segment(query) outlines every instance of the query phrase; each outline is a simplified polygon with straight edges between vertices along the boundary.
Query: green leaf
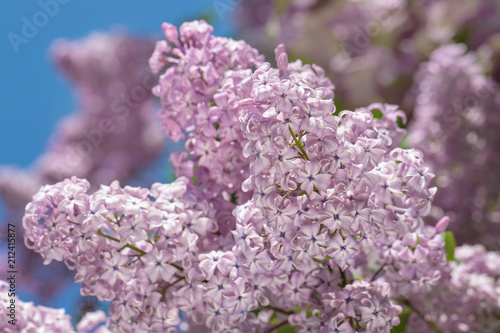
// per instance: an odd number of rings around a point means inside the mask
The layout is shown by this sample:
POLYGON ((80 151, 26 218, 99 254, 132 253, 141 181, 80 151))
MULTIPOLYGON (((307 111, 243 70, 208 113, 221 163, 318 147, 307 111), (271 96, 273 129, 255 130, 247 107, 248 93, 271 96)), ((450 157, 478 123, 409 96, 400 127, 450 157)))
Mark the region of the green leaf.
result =
POLYGON ((399 144, 402 149, 410 149, 411 147, 408 141, 408 136, 407 134, 403 136, 400 141, 399 144))
POLYGON ((445 247, 447 254, 447 261, 453 261, 454 259, 454 253, 456 245, 456 241, 453 233, 448 231, 446 232, 440 234, 440 235, 443 239, 445 243, 445 247))
POLYGON ((279 319, 277 315, 275 314, 273 314, 269 322, 271 324, 275 325, 279 324, 279 319))
POLYGON ((279 328, 278 328, 277 332, 280 333, 295 333, 295 331, 294 327, 287 323, 279 328))
MULTIPOLYGON (((309 308, 312 303, 309 303, 306 307, 306 311, 307 317, 313 316, 312 315, 312 313, 309 308)), ((300 307, 296 307, 293 311, 296 313, 300 312, 303 309, 300 307)))
POLYGON ((392 329, 391 332, 392 333, 405 333, 406 331, 406 326, 408 322, 410 314, 411 314, 411 310, 407 308, 404 308, 402 312, 399 316, 400 320, 400 324, 392 329))
POLYGON ((383 118, 383 114, 381 110, 377 109, 375 109, 371 110, 371 111, 375 119, 381 119, 383 118))
MULTIPOLYGON (((284 325, 279 327, 277 330, 278 333, 295 333, 295 331, 293 327, 288 323, 287 323, 284 325)), ((275 314, 274 313, 269 322, 270 324, 277 325, 281 322, 280 321, 277 315, 275 314)))
POLYGON ((234 204, 235 205, 237 205, 237 199, 238 201, 237 192, 235 192, 231 194, 231 198, 230 202, 234 204))
POLYGON ((312 313, 309 308, 312 303, 309 303, 306 308, 306 313, 308 317, 313 315, 312 314, 312 313))
POLYGON ((301 141, 296 137, 293 131, 290 126, 288 126, 290 133, 292 137, 295 142, 295 144, 299 149, 305 159, 310 160, 302 145, 301 141))

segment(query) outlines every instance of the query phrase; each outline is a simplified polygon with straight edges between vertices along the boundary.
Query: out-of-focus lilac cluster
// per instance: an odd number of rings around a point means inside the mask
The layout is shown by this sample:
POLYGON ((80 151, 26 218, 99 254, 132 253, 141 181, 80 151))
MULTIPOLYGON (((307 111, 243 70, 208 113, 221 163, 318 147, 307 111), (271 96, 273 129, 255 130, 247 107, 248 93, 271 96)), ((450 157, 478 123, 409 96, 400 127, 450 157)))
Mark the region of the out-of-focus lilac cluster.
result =
POLYGON ((30 302, 23 302, 17 297, 9 297, 10 282, 0 280, 0 301, 2 305, 0 308, 0 327, 4 333, 31 332, 75 333, 111 333, 106 327, 107 317, 103 311, 97 311, 90 313, 86 313, 77 325, 75 330, 71 323, 71 317, 65 313, 64 309, 54 309, 39 305, 37 306, 30 302), (15 325, 11 324, 15 322, 15 325))
POLYGON ((429 214, 436 189, 430 186, 434 175, 425 165, 421 151, 401 148, 398 143, 406 132, 397 125, 407 117, 397 106, 377 103, 351 111, 336 111, 333 101, 334 87, 320 67, 289 61, 283 45, 275 49, 276 69, 245 42, 211 36, 212 27, 202 20, 182 24, 179 31, 169 23, 162 26, 168 42, 159 41, 149 63, 155 71, 163 72, 154 91, 163 104, 159 115, 167 134, 174 139, 185 138, 188 152, 172 156, 178 179, 170 184, 155 183, 151 188, 121 187, 116 181, 92 193, 89 181, 75 177, 42 188, 28 205, 23 221, 26 245, 41 254, 47 264, 56 259, 76 272, 75 281, 82 284, 82 293, 111 301, 108 330, 119 332, 175 332, 182 318, 215 332, 271 332, 284 326, 295 332, 389 332, 395 327, 411 332, 491 331, 499 314, 497 253, 489 253, 480 247, 456 247, 446 230, 450 219, 442 218, 435 227, 424 226, 423 219, 429 214), (449 299, 442 296, 445 286, 452 294, 449 299))
POLYGON ((460 242, 481 243, 491 248, 500 249, 500 154, 498 147, 500 140, 500 89, 492 79, 482 74, 474 52, 467 53, 465 45, 455 44, 441 47, 432 53, 429 62, 422 64, 415 76, 416 101, 413 122, 410 127, 408 140, 409 144, 421 150, 437 175, 436 183, 439 188, 435 203, 439 208, 434 215, 448 214, 452 220, 451 228, 460 242))
POLYGON ((447 268, 441 271, 449 277, 440 281, 430 293, 413 295, 410 299, 414 310, 409 319, 408 333, 428 333, 437 332, 427 323, 432 322, 444 332, 498 332, 500 328, 500 281, 500 254, 496 252, 489 252, 481 245, 464 245, 455 249, 455 261, 450 262, 447 268))
MULTIPOLYGON (((488 51, 498 52, 498 46, 493 45, 500 31, 500 4, 494 0, 469 0, 458 3, 449 0, 429 1, 372 1, 368 0, 354 1, 294 0, 285 1, 272 0, 268 1, 243 1, 237 16, 242 36, 263 51, 272 50, 277 43, 285 43, 293 55, 321 65, 332 78, 335 83, 341 103, 349 107, 358 107, 374 101, 383 101, 400 104, 405 100, 406 93, 411 84, 413 74, 419 63, 426 60, 434 48, 459 40, 467 43, 473 50, 485 46, 488 51)), ((406 101, 410 107, 412 100, 406 101)))
POLYGON ((80 41, 58 41, 53 48, 53 58, 56 65, 67 78, 74 84, 78 101, 78 111, 60 122, 46 150, 28 171, 5 167, 0 168, 0 192, 8 206, 15 209, 23 208, 40 186, 57 182, 74 175, 89 179, 95 184, 108 183, 115 179, 126 180, 133 176, 161 153, 164 143, 160 128, 152 118, 155 106, 151 90, 156 81, 155 76, 148 72, 147 61, 153 49, 153 42, 124 35, 95 33, 80 41))

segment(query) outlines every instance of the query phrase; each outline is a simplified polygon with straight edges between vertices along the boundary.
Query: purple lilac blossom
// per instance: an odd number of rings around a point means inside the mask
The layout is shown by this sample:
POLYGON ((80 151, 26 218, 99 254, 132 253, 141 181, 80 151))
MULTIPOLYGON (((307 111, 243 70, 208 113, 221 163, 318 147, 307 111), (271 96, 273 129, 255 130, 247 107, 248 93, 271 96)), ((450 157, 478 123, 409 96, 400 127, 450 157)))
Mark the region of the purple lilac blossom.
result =
MULTIPOLYGON (((418 150, 398 148, 398 142, 406 132, 398 126, 398 119, 405 120, 405 115, 397 106, 377 103, 351 111, 335 111, 333 86, 320 67, 304 65, 299 61, 290 63, 282 44, 276 48, 277 69, 262 61, 256 52, 244 43, 210 36, 213 29, 202 20, 181 25, 180 34, 172 25, 164 24, 163 29, 170 43, 159 42, 151 61, 152 68, 168 67, 155 93, 162 98, 161 118, 168 135, 188 138, 191 161, 184 156, 180 160, 192 169, 203 157, 206 122, 189 120, 181 111, 200 119, 209 119, 210 107, 220 106, 218 96, 231 96, 231 112, 227 122, 212 127, 223 134, 229 128, 234 129, 236 147, 243 147, 240 178, 241 192, 247 193, 246 202, 232 202, 234 224, 223 223, 225 207, 213 199, 219 195, 228 202, 233 200, 212 189, 212 185, 222 192, 226 191, 216 172, 200 176, 178 167, 179 178, 171 184, 153 184, 151 188, 123 187, 116 181, 91 194, 89 181, 74 177, 42 188, 28 205, 23 221, 26 245, 41 254, 47 264, 54 260, 63 262, 76 273, 75 282, 82 283, 82 293, 111 301, 109 330, 122 332, 143 331, 175 332, 182 312, 196 324, 204 324, 214 332, 269 332, 284 324, 292 325, 296 332, 388 332, 399 323, 403 308, 418 313, 423 299, 454 277, 455 261, 446 261, 445 244, 440 233, 446 230, 449 220, 445 217, 434 227, 424 227, 422 219, 430 212, 435 189, 429 186, 433 176, 418 150), (232 59, 229 50, 247 49, 246 57, 232 59), (168 86, 167 77, 181 89, 163 89, 160 85, 168 86), (373 112, 383 116, 375 119, 373 112), (240 127, 233 123, 236 116, 240 127), (187 101, 199 101, 193 106, 187 101)), ((433 322, 424 321, 426 328, 439 332, 450 332, 440 317, 433 322)), ((210 154, 211 166, 217 166, 232 154, 210 154)), ((484 306, 493 309, 497 300, 483 297, 484 306)), ((470 316, 463 321, 474 321, 478 317, 470 316)), ((221 109, 215 107, 215 122, 221 109)))
POLYGON ((500 328, 500 279, 500 252, 489 252, 481 245, 464 245, 455 249, 455 261, 451 261, 448 266, 441 272, 447 275, 434 287, 430 293, 420 294, 414 294, 410 299, 415 311, 410 315, 407 333, 435 333, 426 322, 432 322, 444 332, 498 332, 500 328))
POLYGON ((497 146, 500 141, 500 133, 498 129, 500 125, 500 90, 497 84, 482 73, 475 54, 467 51, 465 46, 459 43, 440 47, 432 53, 429 62, 423 63, 415 76, 416 103, 414 113, 414 120, 409 129, 408 143, 424 152, 427 162, 436 172, 436 184, 440 188, 435 200, 435 216, 445 214, 449 215, 452 220, 450 228, 456 234, 458 242, 481 243, 492 249, 500 249, 500 162, 500 157, 497 146))
POLYGON ((242 145, 243 137, 238 120, 238 102, 242 93, 240 82, 251 75, 251 69, 263 63, 263 56, 244 42, 211 35, 213 28, 203 23, 183 24, 179 29, 165 22, 162 27, 168 41, 159 41, 150 60, 151 69, 156 73, 166 68, 161 75, 157 86, 153 88, 153 93, 161 99, 162 106, 158 116, 168 137, 176 142, 180 139, 184 139, 187 152, 172 153, 170 160, 177 175, 191 178, 196 185, 204 188, 204 197, 212 202, 217 208, 217 218, 220 233, 225 234, 234 227, 234 219, 230 214, 236 205, 246 202, 250 195, 241 191, 241 184, 248 175, 248 164, 242 153, 242 145))
MULTIPOLYGON (((499 82, 499 43, 500 29, 498 17, 500 6, 498 1, 462 1, 459 6, 451 0, 413 2, 403 1, 377 2, 370 1, 342 2, 313 1, 306 5, 295 1, 282 2, 274 1, 265 2, 270 12, 259 20, 240 20, 243 36, 255 26, 273 41, 286 41, 293 53, 322 65, 334 80, 341 106, 357 106, 376 100, 406 105, 411 125, 414 119, 411 115, 414 111, 416 124, 410 130, 417 148, 423 150, 433 168, 439 175, 436 184, 445 188, 438 197, 437 204, 429 223, 446 214, 452 217, 451 229, 455 232, 460 243, 483 243, 490 249, 498 249, 500 245, 496 230, 500 230, 500 197, 497 183, 499 164, 495 148, 499 140, 494 129, 497 125, 498 91, 495 81, 499 82), (445 51, 432 52, 440 47, 456 54, 447 65, 440 65, 442 72, 425 80, 418 65, 433 57, 429 62, 436 63, 436 54, 445 55, 445 51), (456 41, 463 41, 471 50, 477 50, 477 56, 465 56, 459 63, 464 74, 454 74, 454 62, 463 51, 450 51, 464 46, 445 46, 456 41), (490 79, 480 73, 479 63, 492 74, 490 79), (290 38, 289 25, 295 37, 290 38), (452 78, 443 81, 439 75, 452 78), (464 104, 458 108, 451 104, 464 104), (437 151, 444 149, 442 154, 437 151)), ((242 3, 243 13, 256 13, 261 7, 242 3)), ((422 66, 427 72, 440 71, 431 64, 422 66)), ((259 44, 262 49, 270 49, 270 44, 259 44)))

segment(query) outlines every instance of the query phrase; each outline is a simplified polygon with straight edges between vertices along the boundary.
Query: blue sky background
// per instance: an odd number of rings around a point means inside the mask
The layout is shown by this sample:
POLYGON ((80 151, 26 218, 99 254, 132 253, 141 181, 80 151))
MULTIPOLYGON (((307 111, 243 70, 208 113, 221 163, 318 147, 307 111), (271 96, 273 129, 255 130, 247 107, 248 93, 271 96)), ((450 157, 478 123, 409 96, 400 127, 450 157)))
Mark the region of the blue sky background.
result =
MULTIPOLYGON (((67 4, 60 4, 57 12, 53 17, 49 17, 47 23, 25 44, 19 44, 17 54, 8 38, 10 32, 22 36, 23 18, 33 22, 33 16, 42 10, 40 3, 48 3, 56 0, 27 1, 11 0, 3 0, 0 6, 0 62, 1 66, 0 85, 0 165, 10 165, 27 168, 44 150, 48 140, 59 119, 73 112, 76 107, 76 101, 71 86, 53 67, 48 56, 49 45, 58 38, 76 39, 84 37, 93 31, 107 31, 117 27, 134 34, 162 38, 161 22, 170 22, 178 26, 184 21, 209 17, 217 35, 231 37, 233 33, 232 11, 217 14, 215 5, 235 4, 236 0, 185 0, 181 1, 163 0, 148 0, 144 1, 118 0, 66 0, 67 4)), ((45 305, 56 307, 65 307, 69 313, 74 313, 75 304, 79 297, 79 285, 73 284, 63 291, 54 303, 45 305)), ((37 300, 34 295, 20 293, 23 301, 37 300)), ((0 221, 5 212, 0 206, 0 221)))

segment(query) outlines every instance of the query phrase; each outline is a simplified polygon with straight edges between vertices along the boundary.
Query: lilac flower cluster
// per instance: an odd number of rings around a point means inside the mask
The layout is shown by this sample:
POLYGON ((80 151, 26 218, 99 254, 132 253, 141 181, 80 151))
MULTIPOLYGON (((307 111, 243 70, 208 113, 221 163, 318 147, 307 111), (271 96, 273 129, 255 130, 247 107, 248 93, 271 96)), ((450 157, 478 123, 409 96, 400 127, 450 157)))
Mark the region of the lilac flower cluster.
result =
POLYGON ((168 135, 175 139, 185 138, 189 154, 175 155, 172 159, 179 177, 173 184, 154 184, 150 189, 119 186, 117 181, 90 194, 90 182, 75 177, 42 188, 28 205, 23 221, 26 245, 41 254, 47 264, 53 260, 62 261, 76 273, 75 282, 82 283, 82 294, 110 301, 109 329, 113 331, 175 332, 182 312, 192 323, 205 325, 215 332, 270 332, 284 325, 293 326, 296 332, 388 332, 399 324, 403 309, 415 309, 412 297, 426 295, 449 277, 444 242, 439 233, 445 230, 448 222, 445 218, 434 228, 423 229, 423 218, 429 213, 435 189, 428 186, 434 175, 425 167, 421 152, 398 148, 398 142, 405 133, 397 124, 406 117, 397 106, 377 103, 351 111, 336 111, 333 103, 334 87, 320 67, 305 65, 298 61, 289 64, 283 45, 276 47, 277 69, 264 62, 255 50, 241 42, 211 36, 212 28, 202 20, 181 25, 180 33, 172 26, 164 23, 163 30, 170 43, 159 42, 149 64, 158 71, 165 70, 155 91, 162 101, 160 117, 168 135), (231 171, 226 178, 221 177, 226 166, 231 171))
MULTIPOLYGON (((300 75, 288 70, 285 53, 278 46, 277 55, 279 69, 270 68, 269 64, 265 64, 255 71, 251 78, 245 82, 252 97, 241 101, 243 130, 247 139, 244 152, 250 157, 251 176, 243 184, 243 189, 254 188, 253 200, 271 228, 281 228, 290 223, 302 229, 310 223, 323 230, 349 241, 356 236, 358 245, 371 246, 421 226, 421 217, 427 215, 435 189, 427 187, 433 176, 423 165, 422 155, 417 151, 395 148, 397 140, 405 133, 397 125, 398 117, 404 118, 404 113, 395 106, 375 104, 352 111, 343 111, 335 116, 335 107, 332 100, 333 92, 326 87, 313 87, 300 75), (374 118, 373 114, 375 110, 383 114, 381 119, 374 118)), ((338 263, 342 268, 348 263, 338 263)))
POLYGON ((65 314, 64 309, 54 309, 42 306, 37 306, 30 302, 23 302, 16 297, 12 298, 8 298, 9 283, 0 280, 0 299, 2 306, 0 309, 0 326, 5 333, 29 332, 77 333, 111 333, 106 327, 107 315, 102 311, 98 311, 86 314, 77 325, 76 330, 72 327, 70 315, 65 314), (11 300, 15 300, 15 320, 9 317, 9 309, 6 305, 10 304, 11 300), (16 324, 9 323, 12 319, 16 324))
POLYGON ((375 263, 382 264, 374 277, 381 276, 384 281, 390 283, 392 296, 397 297, 408 298, 415 294, 428 293, 433 290, 435 286, 449 278, 449 274, 447 274, 448 264, 446 260, 447 255, 443 238, 439 233, 445 230, 449 222, 449 218, 442 218, 435 227, 426 226, 422 231, 413 233, 408 233, 388 245, 378 248, 376 252, 375 263))
POLYGON ((287 55, 280 45, 276 50, 277 70, 267 64, 261 65, 244 84, 250 91, 250 98, 241 100, 243 130, 246 137, 245 154, 250 157, 250 177, 243 183, 243 189, 253 189, 253 197, 250 202, 236 210, 237 224, 235 235, 238 265, 252 267, 254 260, 266 264, 265 269, 255 270, 246 282, 251 287, 255 280, 265 280, 270 274, 274 275, 274 281, 265 283, 272 289, 265 292, 273 307, 284 303, 284 310, 290 312, 296 307, 302 308, 301 312, 290 316, 289 322, 305 329, 319 330, 334 329, 337 325, 372 332, 384 331, 397 324, 401 307, 386 301, 390 288, 377 282, 347 285, 340 278, 347 268, 356 264, 355 259, 365 247, 378 247, 392 243, 393 238, 422 227, 421 217, 429 212, 434 189, 427 188, 433 175, 424 166, 420 153, 412 150, 392 149, 393 141, 401 137, 402 132, 397 125, 397 118, 405 115, 394 106, 376 104, 354 111, 343 111, 335 115, 331 86, 313 86, 287 63, 287 55), (345 313, 334 292, 331 304, 321 304, 332 291, 331 286, 339 283, 356 294, 359 303, 353 302, 349 311, 345 313), (306 306, 320 314, 320 319, 306 316, 306 306), (371 111, 376 109, 383 114, 382 119, 375 119, 371 111))
POLYGON ((344 2, 312 0, 294 0, 290 1, 260 1, 253 3, 243 2, 238 16, 242 35, 249 38, 267 36, 268 42, 257 44, 262 51, 270 50, 274 43, 285 41, 292 55, 313 61, 323 66, 328 76, 334 79, 339 106, 357 107, 375 100, 405 105, 409 120, 410 146, 421 150, 437 176, 435 185, 443 190, 438 192, 433 212, 426 222, 431 224, 445 214, 451 217, 450 229, 456 234, 459 244, 480 242, 490 249, 500 250, 498 234, 500 220, 499 163, 498 145, 499 107, 499 62, 500 2, 490 0, 454 2, 445 0, 416 2, 406 1, 366 1, 344 2))
POLYGON ((500 254, 496 252, 489 252, 481 245, 456 247, 455 258, 443 272, 449 276, 435 286, 430 293, 412 296, 411 301, 414 307, 409 319, 408 332, 435 332, 428 323, 434 323, 436 327, 440 327, 442 332, 498 332, 500 328, 500 281, 500 254))
POLYGON ((57 66, 74 85, 79 104, 77 113, 68 117, 58 125, 57 131, 53 136, 47 150, 28 171, 4 167, 0 169, 0 191, 7 205, 14 209, 23 208, 40 186, 57 182, 74 175, 89 179, 93 184, 108 183, 115 179, 126 180, 133 176, 159 155, 163 147, 163 138, 159 128, 152 118, 154 104, 150 90, 154 86, 156 78, 147 71, 146 63, 154 46, 150 41, 123 35, 118 35, 94 33, 85 39, 76 42, 60 41, 53 46, 53 59, 57 66))
POLYGON ((186 193, 189 180, 183 176, 170 185, 155 183, 150 190, 130 187, 121 188, 116 180, 109 186, 105 186, 91 195, 87 194, 90 185, 86 180, 73 179, 43 187, 28 205, 23 221, 26 245, 41 254, 47 264, 53 260, 64 261, 69 269, 76 270, 75 281, 82 283, 82 295, 96 296, 101 300, 111 301, 110 312, 110 329, 124 332, 139 330, 167 331, 180 322, 177 308, 182 301, 189 305, 189 300, 179 296, 173 302, 177 288, 170 288, 179 282, 193 277, 187 271, 198 261, 197 256, 199 251, 216 247, 210 240, 209 234, 217 231, 217 226, 213 220, 213 210, 208 204, 198 201, 196 197, 186 193))
POLYGON ((162 27, 168 41, 159 41, 150 60, 151 69, 155 72, 164 71, 153 91, 155 95, 161 98, 162 107, 159 113, 159 117, 168 137, 175 141, 184 138, 187 152, 172 153, 170 160, 177 176, 185 176, 192 179, 196 185, 204 188, 204 198, 211 201, 217 209, 217 218, 221 233, 226 234, 234 225, 234 219, 230 213, 236 204, 245 202, 248 197, 241 190, 241 183, 248 175, 248 165, 241 151, 242 134, 240 128, 237 105, 242 92, 239 86, 240 82, 249 76, 252 68, 262 63, 264 57, 244 42, 210 35, 214 28, 202 22, 183 23, 178 32, 173 25, 164 23, 162 27))
POLYGON ((500 107, 500 89, 490 78, 483 75, 474 53, 467 53, 464 45, 454 44, 441 47, 432 53, 429 62, 422 64, 416 75, 415 89, 417 93, 414 120, 410 127, 409 143, 424 152, 427 161, 437 173, 436 183, 440 188, 436 197, 435 206, 440 208, 434 215, 447 214, 452 218, 451 228, 460 242, 480 242, 495 250, 500 248, 499 234, 500 212, 500 174, 500 156, 496 145, 500 140, 500 115, 497 111, 500 107))

